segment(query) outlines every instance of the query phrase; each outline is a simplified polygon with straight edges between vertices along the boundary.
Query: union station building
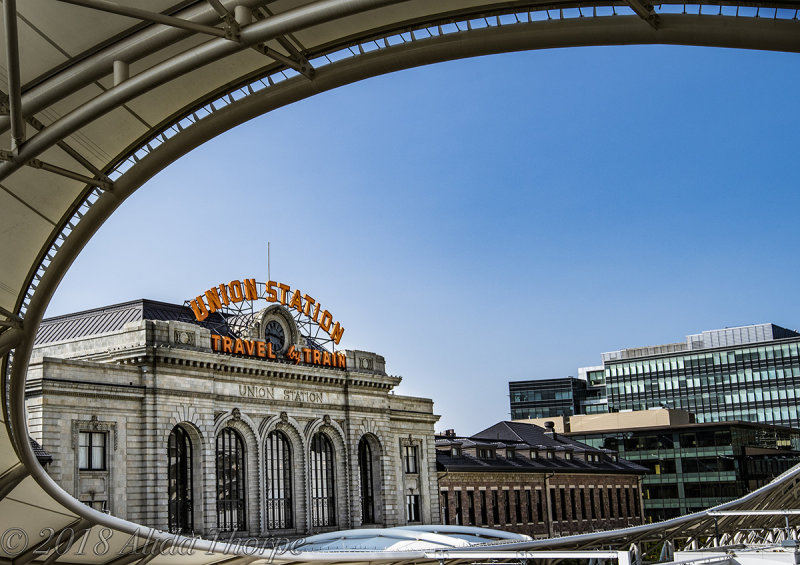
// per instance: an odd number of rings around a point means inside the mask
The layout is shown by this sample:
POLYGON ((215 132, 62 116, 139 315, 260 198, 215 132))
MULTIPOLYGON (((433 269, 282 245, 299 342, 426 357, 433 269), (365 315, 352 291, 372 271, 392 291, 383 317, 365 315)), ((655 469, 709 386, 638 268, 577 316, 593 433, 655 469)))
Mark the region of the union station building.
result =
POLYGON ((227 531, 239 536, 291 536, 370 525, 388 526, 440 523, 437 483, 433 401, 393 394, 402 378, 386 374, 384 357, 371 352, 335 349, 344 328, 311 297, 271 282, 253 287, 221 285, 182 305, 140 300, 47 319, 41 325, 29 370, 26 393, 30 433, 54 458, 47 471, 68 493, 96 509, 162 530, 210 537, 227 531))

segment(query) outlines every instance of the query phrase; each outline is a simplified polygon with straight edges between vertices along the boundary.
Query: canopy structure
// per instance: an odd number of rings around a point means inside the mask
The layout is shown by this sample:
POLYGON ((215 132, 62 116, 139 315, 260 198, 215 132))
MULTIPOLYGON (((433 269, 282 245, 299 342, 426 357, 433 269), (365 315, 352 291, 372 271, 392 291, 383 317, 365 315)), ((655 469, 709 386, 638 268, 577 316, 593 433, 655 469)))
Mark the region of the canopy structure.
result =
MULTIPOLYGON (((0 56, 0 312, 0 369, 2 400, 0 443, 0 560, 22 565, 36 558, 51 563, 210 563, 257 560, 241 548, 228 553, 204 541, 195 545, 204 550, 181 556, 161 549, 125 553, 125 548, 147 549, 172 537, 93 511, 66 494, 42 471, 28 442, 24 405, 24 388, 27 363, 37 326, 60 279, 88 240, 123 201, 152 176, 201 143, 249 119, 320 92, 380 74, 441 61, 493 53, 566 46, 660 43, 800 51, 799 1, 669 1, 653 6, 646 0, 408 0, 145 0, 120 4, 103 0, 2 0, 3 38, 0 56), (91 540, 93 548, 105 531, 113 534, 94 551, 81 551, 80 539, 91 540), (45 541, 33 548, 30 540, 45 541)), ((733 536, 754 518, 703 513, 660 524, 573 539, 515 541, 528 547, 587 547, 657 539, 733 536)), ((729 508, 783 509, 796 507, 796 471, 729 508)), ((758 516, 758 528, 783 526, 784 516, 758 516)), ((346 553, 336 559, 308 551, 316 560, 349 561, 346 553)), ((381 553, 388 562, 401 559, 388 550, 381 553)), ((415 549, 413 554, 421 561, 425 553, 415 549)))

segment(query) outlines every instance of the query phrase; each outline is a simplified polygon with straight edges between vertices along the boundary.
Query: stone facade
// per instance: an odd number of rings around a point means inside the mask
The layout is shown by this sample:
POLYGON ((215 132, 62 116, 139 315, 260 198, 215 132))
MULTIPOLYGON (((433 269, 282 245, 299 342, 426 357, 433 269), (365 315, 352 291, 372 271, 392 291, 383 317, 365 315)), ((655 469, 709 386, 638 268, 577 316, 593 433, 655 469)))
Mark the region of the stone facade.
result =
POLYGON ((282 359, 268 360, 213 352, 210 331, 190 322, 145 320, 128 322, 122 329, 36 346, 28 374, 27 398, 30 432, 54 457, 48 471, 68 493, 102 511, 164 530, 170 530, 168 441, 178 425, 191 441, 190 486, 192 533, 211 537, 220 531, 217 502, 218 437, 224 429, 233 429, 244 443, 244 529, 235 533, 244 536, 299 536, 314 532, 362 526, 362 472, 359 459, 359 442, 365 438, 371 450, 374 519, 370 525, 387 527, 408 524, 408 495, 416 496, 420 507, 414 523, 438 523, 437 481, 432 401, 392 394, 401 379, 385 373, 383 357, 365 351, 346 351, 347 369, 295 364, 282 359), (292 527, 278 530, 268 528, 265 457, 266 437, 274 430, 280 431, 290 444, 292 527), (321 431, 333 447, 332 481, 335 486, 335 524, 314 527, 311 517, 310 442, 321 431), (93 470, 77 460, 79 451, 92 451, 78 444, 91 440, 104 446, 105 464, 93 470), (415 446, 420 465, 413 474, 405 472, 401 455, 406 444, 415 446))

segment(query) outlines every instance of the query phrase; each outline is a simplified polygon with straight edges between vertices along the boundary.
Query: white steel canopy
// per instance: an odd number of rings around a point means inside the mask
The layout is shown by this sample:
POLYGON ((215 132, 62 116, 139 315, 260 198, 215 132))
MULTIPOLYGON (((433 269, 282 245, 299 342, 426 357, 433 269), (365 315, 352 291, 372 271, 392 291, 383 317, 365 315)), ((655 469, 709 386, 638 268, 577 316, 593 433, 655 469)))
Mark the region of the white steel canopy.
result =
MULTIPOLYGON (((41 471, 28 444, 24 407, 24 385, 27 361, 39 321, 62 275, 96 230, 128 196, 157 172, 203 142, 251 118, 319 92, 379 74, 440 61, 492 53, 563 46, 645 43, 666 43, 800 51, 799 1, 669 1, 653 7, 647 0, 436 0, 190 0, 184 1, 140 0, 119 4, 102 0, 2 0, 4 33, 0 48, 0 307, 0 363, 3 429, 0 433, 0 535, 10 531, 37 540, 43 528, 81 532, 92 526, 93 543, 104 526, 115 534, 106 553, 78 552, 67 537, 54 536, 43 554, 16 551, 0 539, 0 560, 22 565, 37 557, 47 562, 96 563, 168 562, 209 563, 233 559, 209 547, 190 556, 156 553, 119 554, 133 534, 135 547, 170 537, 94 511, 72 499, 41 471)), ((737 530, 747 518, 700 514, 664 523, 612 533, 521 543, 571 547, 670 537, 679 532, 693 536, 737 530)), ((725 508, 797 508, 794 471, 770 487, 725 508)), ((760 516, 763 525, 782 525, 782 516, 760 516)), ((257 558, 241 553, 233 561, 249 562, 257 558)))

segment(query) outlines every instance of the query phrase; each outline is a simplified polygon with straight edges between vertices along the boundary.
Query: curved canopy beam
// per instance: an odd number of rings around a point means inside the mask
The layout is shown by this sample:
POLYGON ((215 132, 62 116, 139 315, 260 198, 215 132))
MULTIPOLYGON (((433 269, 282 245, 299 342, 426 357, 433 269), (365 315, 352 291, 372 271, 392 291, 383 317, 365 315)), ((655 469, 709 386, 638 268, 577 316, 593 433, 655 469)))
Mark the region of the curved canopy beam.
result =
MULTIPOLYGON (((101 0, 80 0, 81 7, 63 3, 3 1, 9 81, 0 108, 0 223, 4 236, 0 248, 0 364, 3 430, 0 434, 0 531, 7 531, 23 515, 32 540, 44 526, 59 531, 78 523, 87 536, 105 528, 134 540, 134 547, 175 538, 89 509, 58 487, 38 465, 28 442, 24 408, 25 374, 35 332, 56 287, 80 251, 120 204, 148 179, 202 143, 254 117, 321 92, 381 74, 449 60, 514 51, 583 45, 662 44, 697 45, 800 52, 799 2, 666 2, 654 7, 645 0, 608 1, 336 0, 270 2, 263 0, 150 1, 148 5, 160 8, 156 14, 127 9, 105 12, 101 0)), ((734 534, 741 526, 742 516, 699 513, 659 524, 583 536, 526 542, 508 548, 583 547, 712 534, 715 522, 720 532, 734 534)), ((799 470, 794 469, 769 486, 719 509, 772 509, 793 506, 799 470)), ((232 558, 199 541, 197 564, 219 563, 232 558)), ((66 543, 52 550, 45 562, 79 561, 66 543)), ((155 564, 181 560, 181 555, 121 556, 119 563, 155 559, 155 564)), ((765 527, 783 527, 784 516, 760 516, 765 527)), ((397 561, 405 555, 372 555, 376 561, 397 561)), ((238 556, 235 560, 253 561, 264 556, 238 556)), ((342 561, 316 553, 314 560, 342 561)), ((0 547, 0 559, 15 557, 0 547)), ((286 562, 302 559, 287 556, 276 560, 286 562)), ((110 562, 98 555, 91 563, 110 562)))

